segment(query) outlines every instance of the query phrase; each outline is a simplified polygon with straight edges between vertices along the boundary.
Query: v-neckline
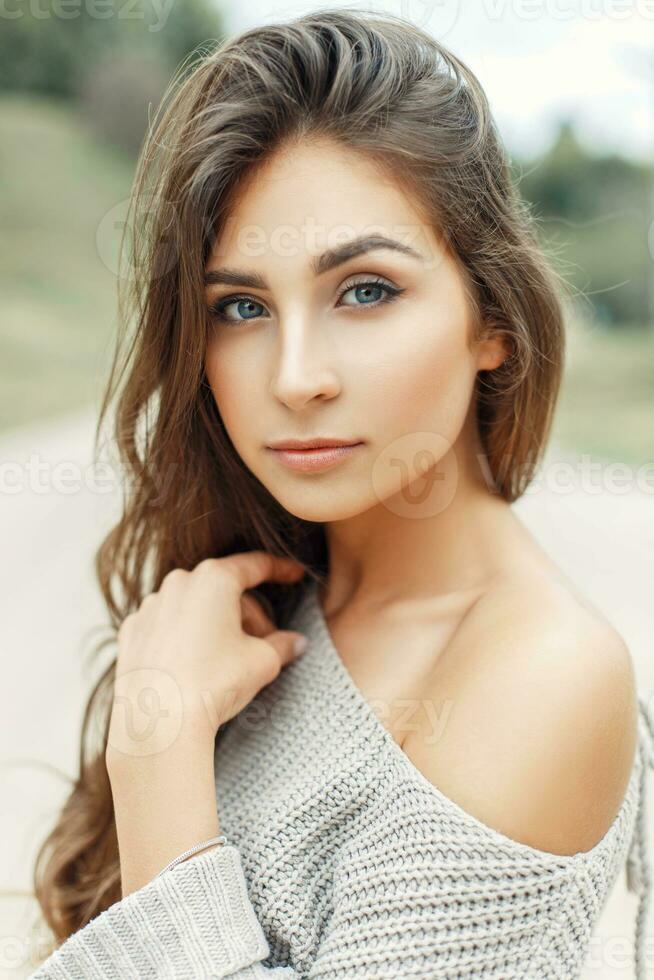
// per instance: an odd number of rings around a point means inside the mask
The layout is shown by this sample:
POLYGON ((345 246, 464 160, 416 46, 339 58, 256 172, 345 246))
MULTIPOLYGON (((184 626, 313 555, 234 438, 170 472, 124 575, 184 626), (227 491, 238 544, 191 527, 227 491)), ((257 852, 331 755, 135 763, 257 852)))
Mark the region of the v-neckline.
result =
POLYGON ((572 855, 563 855, 545 851, 511 838, 480 820, 441 791, 412 761, 390 732, 382 723, 369 703, 352 678, 334 643, 318 594, 319 583, 314 579, 310 583, 301 603, 303 617, 308 614, 309 619, 315 630, 318 657, 326 656, 335 681, 348 702, 354 706, 371 744, 377 743, 389 751, 409 780, 417 783, 442 805, 487 834, 499 845, 519 851, 532 859, 551 860, 563 866, 593 857, 601 852, 618 830, 633 794, 637 793, 642 763, 640 748, 636 753, 630 780, 617 814, 604 836, 590 850, 572 855))
POLYGON ((381 736, 383 740, 392 746, 393 750, 399 752, 404 760, 414 767, 399 744, 388 729, 382 723, 366 697, 354 681, 339 652, 334 641, 321 604, 318 592, 319 583, 314 579, 308 587, 305 598, 311 615, 316 624, 321 648, 326 651, 334 668, 341 687, 351 700, 355 702, 365 718, 369 726, 381 736))

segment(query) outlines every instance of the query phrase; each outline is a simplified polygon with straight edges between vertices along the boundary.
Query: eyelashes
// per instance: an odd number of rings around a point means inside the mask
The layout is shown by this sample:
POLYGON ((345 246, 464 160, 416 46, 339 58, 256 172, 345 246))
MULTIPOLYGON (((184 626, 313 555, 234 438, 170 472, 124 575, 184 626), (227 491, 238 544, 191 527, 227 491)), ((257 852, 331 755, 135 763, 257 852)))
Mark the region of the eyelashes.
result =
MULTIPOLYGON (((339 296, 339 305, 349 306, 351 304, 340 304, 340 300, 350 291, 359 287, 371 287, 382 290, 384 297, 373 303, 354 304, 351 308, 375 308, 393 301, 406 290, 392 285, 384 279, 376 277, 372 279, 363 279, 346 282, 339 296)), ((253 297, 246 294, 238 294, 226 297, 207 308, 212 320, 232 324, 241 324, 257 320, 258 316, 235 318, 227 315, 225 311, 229 306, 242 302, 248 302, 265 309, 264 304, 253 297)))

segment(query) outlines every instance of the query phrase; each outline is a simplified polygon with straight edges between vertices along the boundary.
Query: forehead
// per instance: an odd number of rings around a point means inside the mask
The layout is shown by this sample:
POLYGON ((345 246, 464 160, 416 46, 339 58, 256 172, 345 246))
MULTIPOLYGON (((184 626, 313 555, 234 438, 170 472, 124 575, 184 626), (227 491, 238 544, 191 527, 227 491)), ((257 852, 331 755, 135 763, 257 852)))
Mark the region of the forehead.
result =
POLYGON ((436 231, 421 213, 419 205, 403 185, 374 161, 332 141, 312 140, 285 146, 258 165, 240 181, 227 206, 208 263, 265 260, 306 259, 364 234, 383 234, 417 248, 422 254, 442 261, 442 243, 436 231))

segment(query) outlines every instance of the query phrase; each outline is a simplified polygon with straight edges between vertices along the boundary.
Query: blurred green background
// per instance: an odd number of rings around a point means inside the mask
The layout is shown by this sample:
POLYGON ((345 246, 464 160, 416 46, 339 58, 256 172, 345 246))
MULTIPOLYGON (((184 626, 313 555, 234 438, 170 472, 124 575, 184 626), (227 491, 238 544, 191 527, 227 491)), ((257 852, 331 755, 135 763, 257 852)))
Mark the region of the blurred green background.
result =
MULTIPOLYGON (((197 46, 223 37, 219 13, 201 0, 173 5, 163 31, 158 29, 153 5, 129 5, 137 14, 129 19, 90 17, 81 6, 75 19, 21 17, 3 21, 0 37, 0 191, 2 323, 0 337, 0 430, 88 406, 97 407, 110 361, 116 328, 116 278, 112 263, 103 259, 96 236, 114 207, 128 198, 136 158, 148 121, 173 73, 197 46)), ((557 136, 546 152, 534 159, 511 158, 516 180, 536 219, 543 244, 552 261, 574 287, 576 298, 568 315, 568 353, 565 379, 553 436, 564 447, 612 460, 638 462, 654 460, 654 296, 651 222, 654 196, 654 168, 619 156, 595 154, 581 143, 570 120, 561 119, 557 136)))

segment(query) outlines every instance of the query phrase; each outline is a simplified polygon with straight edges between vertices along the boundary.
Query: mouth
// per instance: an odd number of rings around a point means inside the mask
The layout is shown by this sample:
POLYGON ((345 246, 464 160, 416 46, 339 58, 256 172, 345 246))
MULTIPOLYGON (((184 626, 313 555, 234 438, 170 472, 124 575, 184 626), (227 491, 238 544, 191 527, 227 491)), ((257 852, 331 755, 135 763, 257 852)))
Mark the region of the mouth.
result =
POLYGON ((355 445, 359 444, 362 440, 354 439, 347 439, 335 437, 316 437, 304 439, 295 439, 293 438, 275 441, 268 444, 268 448, 279 450, 308 450, 355 445))
POLYGON ((294 470, 306 472, 313 472, 326 469, 347 458, 356 452, 364 443, 360 440, 347 440, 339 439, 316 438, 305 440, 285 440, 281 442, 269 444, 267 448, 284 465, 294 470))

